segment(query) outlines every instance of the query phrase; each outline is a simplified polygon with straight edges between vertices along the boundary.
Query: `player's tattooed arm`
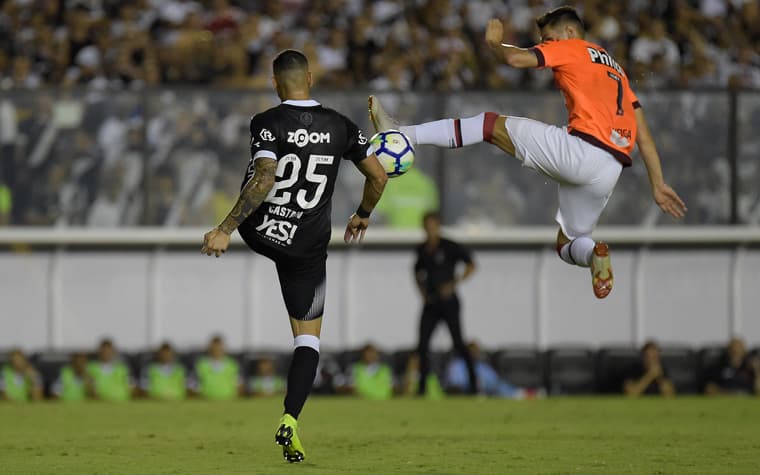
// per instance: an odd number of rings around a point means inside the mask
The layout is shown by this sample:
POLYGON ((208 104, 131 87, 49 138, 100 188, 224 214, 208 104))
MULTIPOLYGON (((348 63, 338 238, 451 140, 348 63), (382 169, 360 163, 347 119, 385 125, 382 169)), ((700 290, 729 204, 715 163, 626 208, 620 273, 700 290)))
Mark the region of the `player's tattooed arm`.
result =
POLYGON ((236 203, 228 215, 219 226, 218 228, 229 235, 236 229, 259 207, 270 192, 275 182, 275 174, 277 166, 277 161, 269 158, 260 158, 255 161, 255 170, 253 176, 243 189, 236 203))

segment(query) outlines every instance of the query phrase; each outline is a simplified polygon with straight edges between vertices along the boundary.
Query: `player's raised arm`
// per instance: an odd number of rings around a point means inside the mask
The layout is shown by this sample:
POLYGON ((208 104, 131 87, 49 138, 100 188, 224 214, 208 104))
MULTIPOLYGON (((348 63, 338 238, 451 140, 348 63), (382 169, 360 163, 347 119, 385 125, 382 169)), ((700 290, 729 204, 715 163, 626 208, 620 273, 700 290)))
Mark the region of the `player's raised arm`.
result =
POLYGON ((534 52, 528 49, 521 48, 503 43, 503 25, 500 19, 492 19, 488 21, 485 37, 486 43, 497 56, 507 64, 513 67, 520 68, 534 68, 539 66, 538 58, 534 52))
POLYGON ((366 159, 356 163, 357 167, 366 178, 363 191, 363 195, 361 203, 357 210, 350 218, 345 231, 344 238, 345 242, 349 243, 363 240, 364 235, 366 230, 369 225, 369 217, 371 213, 380 199, 388 179, 387 175, 374 153, 369 155, 366 159))
POLYGON ((236 203, 228 215, 219 226, 208 232, 204 237, 202 252, 210 256, 214 253, 218 258, 228 247, 231 233, 241 225, 261 204, 274 186, 277 161, 271 158, 261 157, 254 161, 254 174, 243 189, 236 203))
POLYGON ((642 108, 636 108, 635 110, 638 133, 636 141, 640 151, 642 158, 647 169, 654 200, 663 211, 676 218, 682 218, 687 210, 685 203, 671 187, 665 183, 662 170, 659 156, 642 108))

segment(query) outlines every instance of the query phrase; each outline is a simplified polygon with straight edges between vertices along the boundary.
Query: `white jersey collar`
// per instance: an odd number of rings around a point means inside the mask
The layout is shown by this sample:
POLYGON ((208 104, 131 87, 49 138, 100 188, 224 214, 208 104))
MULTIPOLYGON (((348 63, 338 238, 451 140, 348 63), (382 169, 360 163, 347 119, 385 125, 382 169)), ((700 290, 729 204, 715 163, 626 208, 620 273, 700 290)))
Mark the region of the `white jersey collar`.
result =
POLYGON ((320 103, 315 100, 311 99, 306 100, 287 100, 283 101, 283 105, 284 104, 295 106, 306 107, 311 107, 320 106, 320 103))

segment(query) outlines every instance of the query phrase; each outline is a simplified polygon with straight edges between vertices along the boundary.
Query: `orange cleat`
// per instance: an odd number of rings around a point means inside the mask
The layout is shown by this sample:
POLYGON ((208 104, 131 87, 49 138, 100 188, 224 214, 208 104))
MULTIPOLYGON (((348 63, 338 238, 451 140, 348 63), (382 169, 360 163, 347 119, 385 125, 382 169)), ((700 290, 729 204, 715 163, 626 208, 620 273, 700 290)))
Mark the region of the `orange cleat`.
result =
POLYGON ((597 242, 594 247, 592 255, 590 269, 591 269, 593 290, 596 297, 600 299, 607 297, 612 290, 613 284, 613 275, 609 253, 609 248, 607 244, 603 242, 597 242))

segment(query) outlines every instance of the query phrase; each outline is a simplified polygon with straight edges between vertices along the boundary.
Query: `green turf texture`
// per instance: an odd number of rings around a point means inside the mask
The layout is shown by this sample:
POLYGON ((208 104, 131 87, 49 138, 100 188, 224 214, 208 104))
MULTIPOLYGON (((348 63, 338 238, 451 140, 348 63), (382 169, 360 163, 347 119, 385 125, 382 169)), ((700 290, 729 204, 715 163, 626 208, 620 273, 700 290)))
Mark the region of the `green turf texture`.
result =
POLYGON ((0 404, 0 474, 224 474, 241 473, 370 474, 416 473, 437 474, 527 474, 600 473, 609 474, 760 473, 760 400, 748 398, 679 398, 675 399, 559 398, 536 401, 513 401, 460 398, 435 401, 408 399, 374 402, 346 398, 310 399, 300 419, 299 433, 307 451, 307 461, 297 465, 286 464, 273 440, 281 405, 279 398, 216 403, 193 401, 175 404, 142 401, 123 404, 89 403, 73 404, 49 403, 22 405, 0 404))

